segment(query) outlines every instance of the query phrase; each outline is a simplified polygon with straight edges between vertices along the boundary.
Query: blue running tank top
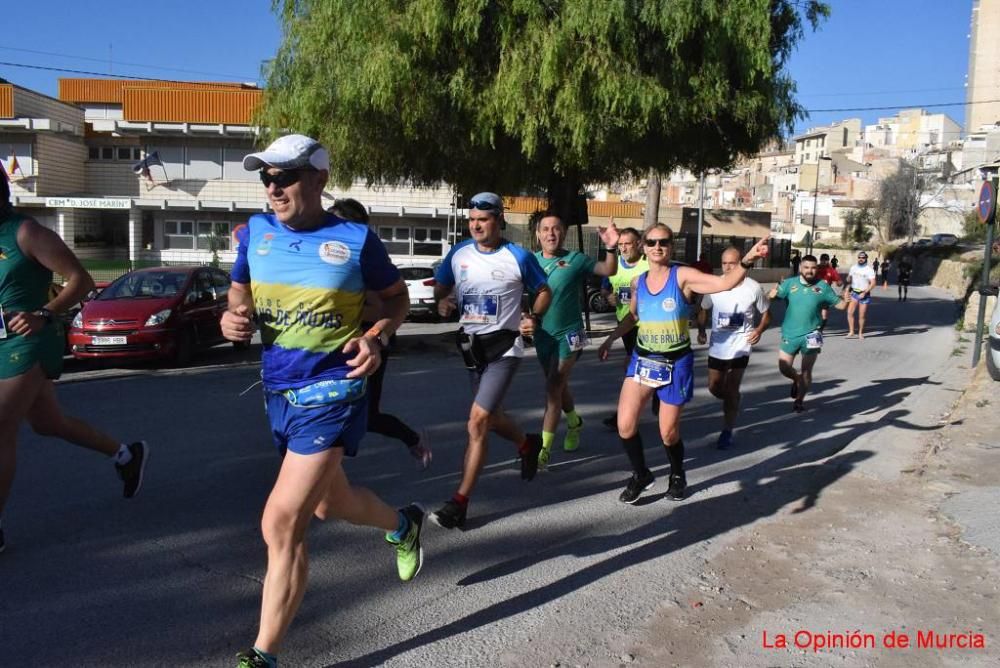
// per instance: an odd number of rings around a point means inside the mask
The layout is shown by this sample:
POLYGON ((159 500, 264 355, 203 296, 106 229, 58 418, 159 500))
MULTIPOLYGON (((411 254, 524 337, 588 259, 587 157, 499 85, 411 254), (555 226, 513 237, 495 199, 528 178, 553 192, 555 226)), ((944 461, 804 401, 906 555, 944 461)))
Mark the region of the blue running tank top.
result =
POLYGON ((669 353, 679 351, 690 347, 690 324, 691 306, 686 300, 677 280, 678 267, 672 266, 667 281, 661 290, 655 294, 650 291, 647 284, 648 272, 641 273, 637 282, 638 332, 638 345, 645 350, 658 353, 669 353))

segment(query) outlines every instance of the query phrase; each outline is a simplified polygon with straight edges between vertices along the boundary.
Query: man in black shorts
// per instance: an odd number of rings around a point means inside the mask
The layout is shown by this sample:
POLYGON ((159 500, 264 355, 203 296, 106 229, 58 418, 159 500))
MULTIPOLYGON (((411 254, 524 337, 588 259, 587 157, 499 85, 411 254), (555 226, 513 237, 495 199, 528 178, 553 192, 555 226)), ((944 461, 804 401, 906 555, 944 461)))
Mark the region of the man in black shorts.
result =
MULTIPOLYGON (((712 331, 708 362, 708 386, 712 395, 723 401, 724 425, 717 442, 718 449, 727 449, 733 445, 733 431, 741 402, 740 387, 744 372, 747 367, 752 347, 758 343, 762 334, 770 325, 769 301, 758 282, 751 278, 747 277, 733 289, 704 297, 697 318, 699 343, 704 344, 707 340, 705 328, 708 310, 712 310, 712 331)), ((721 260, 723 275, 731 273, 740 262, 742 255, 738 249, 731 247, 723 251, 721 260)))
POLYGON ((910 284, 912 271, 912 261, 908 256, 902 258, 897 267, 898 301, 907 301, 908 288, 910 284))

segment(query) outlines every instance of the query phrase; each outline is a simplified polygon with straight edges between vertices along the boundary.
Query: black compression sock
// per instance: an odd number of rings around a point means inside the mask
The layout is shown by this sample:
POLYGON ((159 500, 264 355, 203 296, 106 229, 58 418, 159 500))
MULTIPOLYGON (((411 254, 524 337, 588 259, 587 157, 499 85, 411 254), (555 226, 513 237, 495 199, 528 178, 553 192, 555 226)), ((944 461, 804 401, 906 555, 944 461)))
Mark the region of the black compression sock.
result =
POLYGON ((671 474, 676 475, 682 475, 684 472, 683 464, 684 454, 684 445, 682 440, 680 440, 672 445, 666 445, 667 454, 670 462, 671 470, 671 474))
POLYGON ((634 472, 641 475, 648 471, 646 465, 641 437, 637 434, 629 438, 620 438, 634 472))

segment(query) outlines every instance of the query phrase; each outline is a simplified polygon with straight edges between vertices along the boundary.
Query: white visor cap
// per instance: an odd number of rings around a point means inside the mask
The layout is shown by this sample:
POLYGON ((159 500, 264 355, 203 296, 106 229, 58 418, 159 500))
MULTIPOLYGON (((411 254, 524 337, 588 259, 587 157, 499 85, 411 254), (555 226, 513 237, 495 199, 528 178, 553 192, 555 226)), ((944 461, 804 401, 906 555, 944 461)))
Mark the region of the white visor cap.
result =
POLYGON ((325 148, 316 140, 306 136, 297 134, 282 136, 270 144, 264 151, 247 155, 243 158, 243 168, 248 171, 255 171, 267 167, 272 167, 284 170, 296 169, 306 167, 311 167, 317 170, 329 170, 329 155, 325 148))

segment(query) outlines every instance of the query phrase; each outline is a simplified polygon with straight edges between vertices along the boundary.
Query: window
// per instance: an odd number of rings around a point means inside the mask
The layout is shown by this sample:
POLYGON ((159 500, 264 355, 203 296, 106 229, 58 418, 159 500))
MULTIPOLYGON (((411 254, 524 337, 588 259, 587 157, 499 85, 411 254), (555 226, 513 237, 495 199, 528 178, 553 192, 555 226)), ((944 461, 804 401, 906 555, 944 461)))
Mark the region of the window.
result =
POLYGON ((139 147, 127 146, 90 146, 88 149, 88 158, 91 160, 104 160, 108 161, 115 160, 119 161, 136 162, 142 159, 142 149, 139 147))
POLYGON ((231 233, 230 222, 197 221, 197 250, 222 251, 227 251, 231 249, 231 233))
POLYGON ((217 180, 222 178, 223 172, 221 149, 216 147, 187 147, 186 152, 185 179, 208 180, 217 180))
POLYGON ((165 221, 164 226, 164 249, 180 249, 191 250, 195 248, 194 227, 193 221, 174 221, 165 221))
POLYGON ((90 160, 96 160, 100 158, 100 148, 95 146, 90 146, 88 152, 88 156, 90 160))
POLYGON ((213 284, 215 288, 217 295, 221 297, 226 295, 230 286, 230 277, 225 272, 218 270, 212 270, 212 276, 213 284))
POLYGON ((253 151, 251 147, 243 148, 239 148, 227 147, 223 149, 223 174, 222 178, 229 181, 242 181, 257 182, 259 177, 257 171, 248 171, 244 169, 242 163, 244 156, 253 151))
POLYGON ((0 145, 0 162, 9 175, 15 180, 23 176, 29 176, 33 175, 32 145, 29 143, 4 143, 0 145), (16 170, 12 169, 16 160, 16 170))
POLYGON ((379 236, 390 254, 410 255, 410 227, 395 227, 379 226, 379 236))
POLYGON ((151 146, 148 147, 148 153, 156 152, 161 161, 168 180, 180 180, 184 179, 184 148, 181 146, 151 146))
POLYGON ((101 156, 100 156, 102 160, 114 160, 114 147, 106 146, 101 148, 101 156))
POLYGON ((439 257, 443 254, 443 230, 440 228, 427 228, 417 227, 413 229, 413 239, 414 237, 413 252, 414 255, 427 255, 439 257))

